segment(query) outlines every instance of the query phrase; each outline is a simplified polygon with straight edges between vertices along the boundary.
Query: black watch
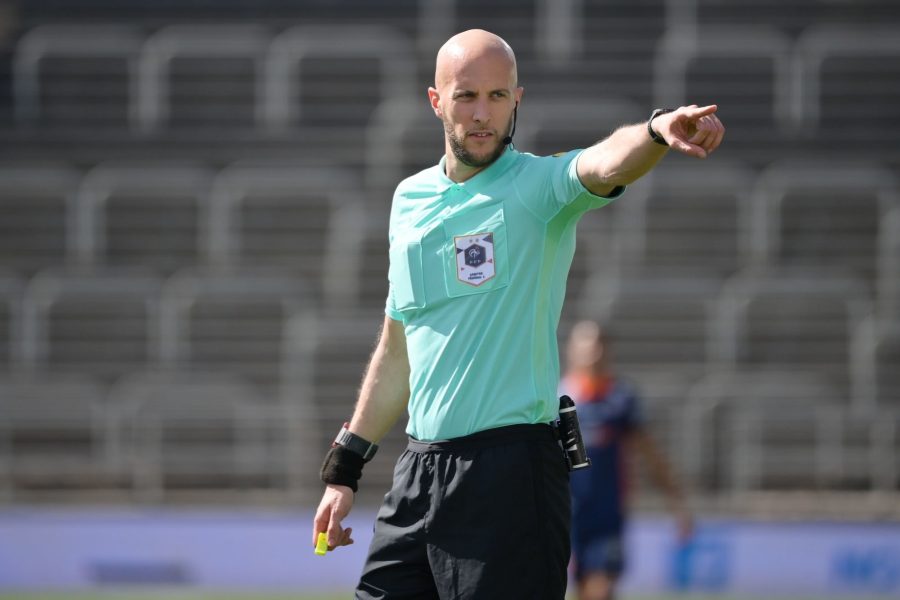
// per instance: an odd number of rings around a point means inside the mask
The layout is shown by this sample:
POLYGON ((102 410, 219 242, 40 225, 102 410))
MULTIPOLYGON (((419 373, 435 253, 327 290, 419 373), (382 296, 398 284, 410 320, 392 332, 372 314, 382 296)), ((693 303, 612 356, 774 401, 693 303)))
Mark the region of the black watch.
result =
POLYGON ((652 127, 653 119, 660 115, 673 112, 676 109, 668 108, 657 108, 652 113, 647 123, 647 127, 650 137, 656 143, 665 146, 669 146, 665 139, 656 132, 652 127))
POLYGON ((344 423, 331 446, 341 446, 361 456, 367 462, 374 456, 378 448, 377 444, 370 442, 348 430, 348 423, 344 423))

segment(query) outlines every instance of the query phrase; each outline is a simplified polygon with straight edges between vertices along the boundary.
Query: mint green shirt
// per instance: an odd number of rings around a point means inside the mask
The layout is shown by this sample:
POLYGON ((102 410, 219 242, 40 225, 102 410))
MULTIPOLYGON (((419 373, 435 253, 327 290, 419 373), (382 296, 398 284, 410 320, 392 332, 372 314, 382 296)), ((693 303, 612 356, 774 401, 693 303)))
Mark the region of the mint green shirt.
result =
POLYGON ((445 175, 444 161, 403 181, 395 191, 390 220, 390 270, 386 315, 404 324, 410 365, 409 436, 426 441, 449 439, 500 426, 549 422, 557 418, 559 366, 556 332, 565 293, 566 280, 575 249, 575 226, 586 210, 606 205, 623 191, 620 187, 608 199, 593 195, 581 184, 575 169, 580 150, 543 158, 509 148, 491 165, 464 183, 455 183, 445 175))

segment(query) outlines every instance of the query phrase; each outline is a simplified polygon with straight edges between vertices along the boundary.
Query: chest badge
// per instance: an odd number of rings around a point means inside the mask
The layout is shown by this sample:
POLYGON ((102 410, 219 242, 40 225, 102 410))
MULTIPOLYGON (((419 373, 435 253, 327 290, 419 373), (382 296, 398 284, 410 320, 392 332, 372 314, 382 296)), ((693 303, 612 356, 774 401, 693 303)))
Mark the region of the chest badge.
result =
POLYGON ((494 249, 493 232, 488 232, 454 237, 456 251, 457 277, 463 283, 477 287, 493 278, 495 274, 494 249))

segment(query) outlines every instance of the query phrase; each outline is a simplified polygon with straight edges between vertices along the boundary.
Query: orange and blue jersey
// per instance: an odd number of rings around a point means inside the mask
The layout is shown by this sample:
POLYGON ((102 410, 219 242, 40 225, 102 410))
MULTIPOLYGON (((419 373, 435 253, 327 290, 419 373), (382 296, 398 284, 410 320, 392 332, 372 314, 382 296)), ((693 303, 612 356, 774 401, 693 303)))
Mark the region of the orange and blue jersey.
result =
POLYGON ((624 444, 627 434, 641 426, 639 403, 635 390, 626 382, 610 377, 588 377, 570 374, 563 378, 560 387, 561 393, 569 395, 576 403, 578 416, 586 449, 592 463, 592 467, 571 473, 571 485, 573 508, 573 536, 617 535, 622 532, 626 516, 628 486, 624 444))

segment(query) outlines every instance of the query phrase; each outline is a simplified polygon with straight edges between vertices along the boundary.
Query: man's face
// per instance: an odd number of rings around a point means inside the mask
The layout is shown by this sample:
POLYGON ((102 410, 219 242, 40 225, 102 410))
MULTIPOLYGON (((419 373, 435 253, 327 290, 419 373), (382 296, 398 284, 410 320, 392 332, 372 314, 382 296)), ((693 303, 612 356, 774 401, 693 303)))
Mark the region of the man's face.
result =
POLYGON ((442 119, 449 148, 459 161, 470 167, 484 167, 495 161, 505 149, 503 139, 511 132, 513 112, 523 90, 515 87, 515 74, 507 58, 499 53, 484 55, 468 61, 458 60, 449 71, 443 81, 438 81, 439 89, 431 88, 429 93, 435 113, 442 119))

